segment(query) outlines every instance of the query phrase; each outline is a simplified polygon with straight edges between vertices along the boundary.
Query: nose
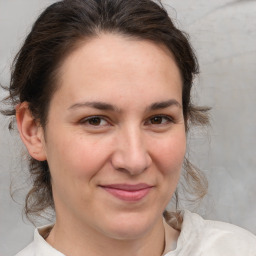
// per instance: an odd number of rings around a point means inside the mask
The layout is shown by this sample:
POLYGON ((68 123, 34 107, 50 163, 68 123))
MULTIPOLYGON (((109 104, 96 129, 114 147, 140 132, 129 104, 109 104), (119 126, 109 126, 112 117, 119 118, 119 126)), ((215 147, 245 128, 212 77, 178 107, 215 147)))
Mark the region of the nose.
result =
POLYGON ((128 173, 133 176, 138 175, 148 169, 152 162, 151 157, 146 146, 146 142, 142 132, 139 128, 137 129, 128 129, 122 132, 120 132, 117 138, 114 152, 112 156, 112 164, 116 170, 123 171, 128 173))

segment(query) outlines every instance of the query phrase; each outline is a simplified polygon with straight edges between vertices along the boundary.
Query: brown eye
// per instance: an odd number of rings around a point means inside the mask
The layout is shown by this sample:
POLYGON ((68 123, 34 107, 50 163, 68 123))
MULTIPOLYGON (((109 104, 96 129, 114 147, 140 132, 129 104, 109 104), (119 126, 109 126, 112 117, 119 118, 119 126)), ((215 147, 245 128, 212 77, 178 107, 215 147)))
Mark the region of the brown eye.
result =
POLYGON ((92 116, 81 120, 80 123, 81 124, 87 126, 104 127, 109 125, 108 121, 103 117, 99 116, 92 116))
POLYGON ((157 115, 155 116, 154 116, 150 118, 146 121, 146 125, 166 125, 173 122, 173 121, 172 117, 171 117, 167 115, 157 115))
POLYGON ((161 124, 163 120, 163 117, 161 116, 158 116, 151 118, 150 122, 151 120, 151 124, 161 124))
POLYGON ((99 126, 101 123, 101 118, 97 117, 96 117, 89 119, 88 122, 90 125, 99 126))

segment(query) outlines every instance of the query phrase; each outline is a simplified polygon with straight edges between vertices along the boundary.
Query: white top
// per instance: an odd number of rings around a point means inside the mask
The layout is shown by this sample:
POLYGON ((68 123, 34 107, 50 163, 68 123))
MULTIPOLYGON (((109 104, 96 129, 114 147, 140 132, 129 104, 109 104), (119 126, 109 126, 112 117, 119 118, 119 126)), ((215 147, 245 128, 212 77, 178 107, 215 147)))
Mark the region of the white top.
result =
MULTIPOLYGON (((164 224, 165 228, 166 247, 163 256, 256 256, 256 236, 249 232, 241 228, 231 224, 215 221, 205 220, 198 215, 185 210, 183 213, 183 221, 181 233, 178 239, 176 248, 174 249, 169 237, 171 230, 167 223, 164 224)), ((49 225, 35 230, 34 237, 34 241, 15 256, 66 256, 55 249, 45 241, 41 234, 43 234, 49 230, 49 225)))

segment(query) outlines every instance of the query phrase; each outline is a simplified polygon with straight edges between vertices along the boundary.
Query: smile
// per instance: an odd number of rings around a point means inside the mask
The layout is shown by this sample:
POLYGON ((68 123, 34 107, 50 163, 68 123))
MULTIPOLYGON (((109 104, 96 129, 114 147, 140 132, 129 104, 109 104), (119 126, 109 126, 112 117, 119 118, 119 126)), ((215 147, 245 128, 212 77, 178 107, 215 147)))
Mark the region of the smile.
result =
POLYGON ((114 184, 102 186, 99 187, 101 187, 106 191, 115 197, 124 201, 136 202, 144 198, 150 191, 150 190, 154 187, 147 184, 141 183, 139 184, 134 185, 124 184, 114 184))

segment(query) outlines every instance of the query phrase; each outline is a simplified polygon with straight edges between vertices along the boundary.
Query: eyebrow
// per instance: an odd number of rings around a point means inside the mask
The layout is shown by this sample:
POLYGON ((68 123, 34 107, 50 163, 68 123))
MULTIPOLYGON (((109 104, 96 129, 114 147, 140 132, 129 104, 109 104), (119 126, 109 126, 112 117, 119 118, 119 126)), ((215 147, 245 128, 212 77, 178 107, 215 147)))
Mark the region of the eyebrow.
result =
MULTIPOLYGON (((117 112, 121 112, 121 111, 118 107, 108 103, 96 101, 91 101, 93 102, 83 102, 74 104, 68 108, 70 110, 82 108, 87 107, 93 108, 101 110, 112 111, 117 112)), ((152 104, 145 109, 148 111, 153 110, 164 109, 172 106, 176 106, 180 108, 182 108, 181 104, 176 100, 174 99, 170 99, 170 100, 152 103, 152 104)))
POLYGON ((171 99, 169 100, 160 102, 156 102, 150 105, 147 109, 148 110, 153 110, 164 109, 172 106, 176 106, 180 108, 182 108, 181 104, 176 100, 175 99, 171 99))
POLYGON ((77 103, 73 105, 68 108, 70 110, 80 108, 88 107, 97 109, 101 110, 105 110, 112 111, 120 112, 120 110, 115 106, 114 105, 103 102, 94 101, 92 102, 87 102, 77 103))

